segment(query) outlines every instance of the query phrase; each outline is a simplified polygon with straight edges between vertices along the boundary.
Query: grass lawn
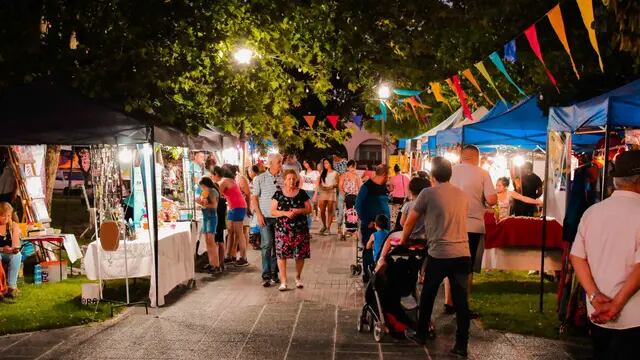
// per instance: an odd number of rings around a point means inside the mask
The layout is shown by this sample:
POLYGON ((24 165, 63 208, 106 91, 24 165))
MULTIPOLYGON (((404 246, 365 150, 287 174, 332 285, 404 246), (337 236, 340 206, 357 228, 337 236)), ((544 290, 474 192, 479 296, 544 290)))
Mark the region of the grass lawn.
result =
MULTIPOLYGON (((84 277, 76 276, 59 283, 45 284, 37 286, 31 283, 20 283, 21 294, 14 304, 0 303, 0 335, 46 329, 58 328, 77 325, 106 320, 110 317, 110 305, 102 302, 96 310, 96 305, 81 305, 81 284, 91 282, 84 277)), ((108 281, 108 286, 104 291, 104 298, 125 300, 124 280, 108 281)), ((130 279, 130 291, 132 299, 144 299, 148 297, 149 279, 137 279, 136 286, 130 279)), ((124 308, 116 308, 113 313, 120 311, 124 308)))
POLYGON ((480 313, 483 326, 488 328, 516 333, 556 339, 559 338, 559 328, 560 324, 556 312, 556 305, 555 284, 545 281, 544 306, 544 313, 539 313, 539 276, 528 276, 526 272, 485 272, 481 274, 474 274, 474 282, 470 304, 471 308, 480 313))

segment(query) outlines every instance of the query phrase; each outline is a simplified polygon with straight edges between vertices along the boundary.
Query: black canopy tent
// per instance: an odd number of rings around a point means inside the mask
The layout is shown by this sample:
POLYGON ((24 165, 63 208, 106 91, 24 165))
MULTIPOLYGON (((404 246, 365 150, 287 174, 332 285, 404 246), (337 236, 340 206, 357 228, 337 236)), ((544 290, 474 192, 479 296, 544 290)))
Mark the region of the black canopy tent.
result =
MULTIPOLYGON (((191 137, 175 128, 155 126, 151 121, 158 119, 149 114, 128 114, 108 105, 83 96, 72 89, 61 87, 45 82, 38 82, 14 88, 0 97, 0 121, 6 129, 0 133, 0 145, 96 145, 101 144, 118 145, 149 144, 160 143, 165 145, 187 147, 195 144, 204 149, 221 149, 223 139, 210 139, 203 136, 191 137)), ((152 235, 155 278, 155 303, 159 305, 158 252, 158 228, 157 221, 152 221, 152 235)), ((158 202, 156 192, 150 190, 149 208, 156 212, 158 202)), ((155 166, 151 166, 150 187, 156 189, 155 166)), ((155 163, 155 152, 151 151, 150 164, 155 163)))

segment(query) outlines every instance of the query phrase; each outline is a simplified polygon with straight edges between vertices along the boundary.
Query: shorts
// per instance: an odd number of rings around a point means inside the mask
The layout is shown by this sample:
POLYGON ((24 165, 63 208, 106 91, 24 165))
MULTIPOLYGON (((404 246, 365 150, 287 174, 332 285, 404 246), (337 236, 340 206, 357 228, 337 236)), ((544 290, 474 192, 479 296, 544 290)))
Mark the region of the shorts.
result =
POLYGON ((337 198, 335 189, 327 190, 320 189, 319 192, 318 200, 321 201, 330 201, 335 202, 337 198))
POLYGON ((484 246, 483 242, 484 234, 480 233, 468 233, 469 246, 470 254, 470 273, 474 272, 479 273, 481 270, 482 257, 484 250, 484 246))
POLYGON ((237 222, 243 222, 246 214, 246 208, 237 208, 233 209, 230 209, 227 214, 227 220, 237 222))
POLYGON ((202 211, 203 216, 202 225, 202 233, 207 234, 216 234, 217 230, 218 220, 217 213, 217 209, 203 208, 202 211))

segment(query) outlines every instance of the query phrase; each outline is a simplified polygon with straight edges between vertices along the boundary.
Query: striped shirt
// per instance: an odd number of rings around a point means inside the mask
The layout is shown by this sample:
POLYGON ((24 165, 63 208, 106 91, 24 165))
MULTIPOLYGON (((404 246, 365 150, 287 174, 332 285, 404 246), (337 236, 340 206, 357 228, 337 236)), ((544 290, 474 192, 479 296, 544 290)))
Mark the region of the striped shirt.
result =
POLYGON ((272 217, 271 212, 271 208, 272 198, 276 191, 283 188, 283 180, 280 172, 276 177, 272 175, 270 171, 267 171, 254 178, 253 182, 252 195, 254 196, 258 196, 260 209, 264 217, 268 218, 272 217))

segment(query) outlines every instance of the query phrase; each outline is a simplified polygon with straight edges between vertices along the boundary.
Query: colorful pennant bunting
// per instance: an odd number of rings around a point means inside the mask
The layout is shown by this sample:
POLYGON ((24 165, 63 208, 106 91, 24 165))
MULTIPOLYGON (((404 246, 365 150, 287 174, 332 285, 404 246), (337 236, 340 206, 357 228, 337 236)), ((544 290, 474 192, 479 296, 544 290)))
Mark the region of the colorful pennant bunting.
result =
POLYGON ((504 102, 506 102, 505 100, 495 85, 486 68, 483 62, 481 61, 474 65, 485 79, 496 92, 500 99, 504 102))
POLYGON ((546 14, 550 22, 553 29, 558 37, 569 57, 571 62, 572 67, 577 78, 580 79, 580 76, 573 58, 571 52, 566 35, 565 28, 561 11, 560 5, 559 4, 546 14))
POLYGON ((465 78, 474 85, 475 88, 477 89, 487 102, 493 106, 494 104, 485 93, 484 93, 479 84, 473 75, 470 69, 465 69, 462 73, 465 78))
POLYGON ((532 50, 543 66, 551 83, 553 84, 556 89, 558 93, 560 93, 559 89, 557 85, 557 81, 546 65, 543 58, 540 47, 537 34, 535 23, 528 28, 524 32, 527 39, 532 50))
POLYGON ((373 114, 373 118, 375 121, 379 121, 383 120, 383 114, 375 114, 374 116, 373 114))
POLYGON ((387 108, 384 102, 385 101, 380 101, 379 105, 381 112, 382 118, 385 122, 387 119, 387 108))
POLYGON ((339 115, 327 115, 327 119, 330 123, 334 129, 337 129, 337 124, 339 117, 339 115))
POLYGON ((516 40, 514 39, 504 45, 504 57, 505 61, 512 63, 512 64, 516 62, 516 40))
POLYGON ((416 90, 398 89, 394 89, 393 91, 396 95, 405 96, 416 96, 420 94, 421 92, 420 90, 416 90))
POLYGON ((306 121, 310 128, 313 128, 313 126, 316 116, 310 115, 306 115, 308 116, 304 116, 305 121, 306 121))
POLYGON ((362 129, 362 122, 363 116, 361 115, 352 115, 352 121, 357 125, 359 129, 362 129))
MULTIPOLYGON (((452 77, 453 86, 452 87, 455 91, 457 95, 461 105, 463 109, 463 113, 466 118, 473 120, 472 114, 468 105, 464 91, 461 86, 459 77, 457 74, 452 77)), ((447 79, 450 85, 449 79, 447 79)))
POLYGON ((501 60, 500 57, 497 52, 493 52, 493 53, 489 55, 489 58, 500 72, 504 75, 507 80, 517 89, 519 93, 525 96, 526 96, 526 94, 514 81, 508 73, 504 64, 501 60))
POLYGON ((594 14, 592 0, 576 0, 584 23, 589 35, 589 39, 593 48, 598 55, 599 65, 602 72, 604 72, 604 68, 598 45, 596 34, 593 26, 594 22, 594 14))

